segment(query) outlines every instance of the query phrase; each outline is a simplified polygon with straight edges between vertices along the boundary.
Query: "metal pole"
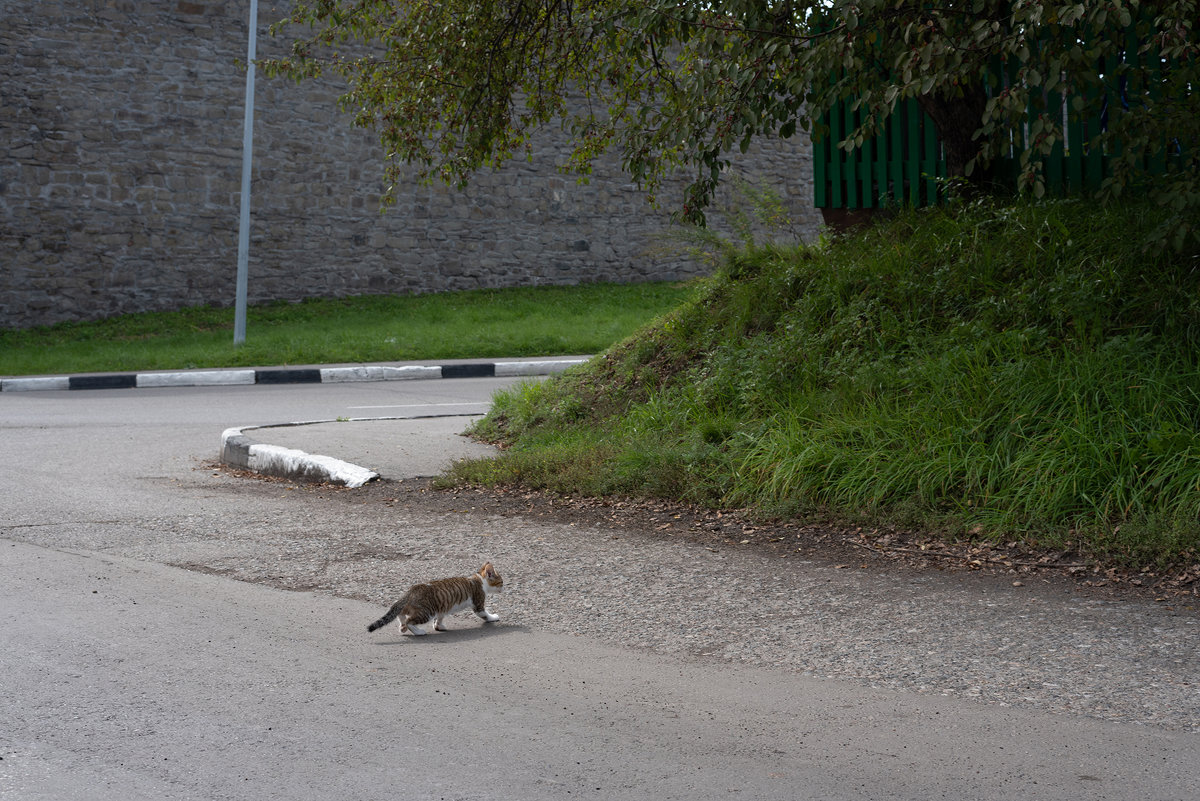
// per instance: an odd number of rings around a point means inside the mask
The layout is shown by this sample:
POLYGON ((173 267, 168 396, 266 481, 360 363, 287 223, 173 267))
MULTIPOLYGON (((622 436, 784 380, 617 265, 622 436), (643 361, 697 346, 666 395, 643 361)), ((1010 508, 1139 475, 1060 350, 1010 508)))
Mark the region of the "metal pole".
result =
POLYGON ((234 345, 240 345, 245 341, 248 279, 248 258, 250 223, 250 181, 251 177, 254 97, 257 15, 257 0, 251 0, 250 5, 243 145, 243 155, 238 246, 234 335, 234 345))

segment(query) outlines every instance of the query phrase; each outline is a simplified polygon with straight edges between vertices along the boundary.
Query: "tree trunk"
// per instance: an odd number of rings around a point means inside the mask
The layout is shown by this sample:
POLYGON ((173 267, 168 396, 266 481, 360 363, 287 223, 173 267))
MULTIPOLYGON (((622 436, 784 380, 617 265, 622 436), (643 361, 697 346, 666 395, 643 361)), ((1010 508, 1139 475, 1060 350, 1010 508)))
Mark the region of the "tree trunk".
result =
POLYGON ((938 92, 917 98, 919 105, 932 119, 942 143, 949 177, 965 177, 973 186, 980 186, 986 182, 990 170, 976 167, 970 176, 966 176, 966 165, 978 154, 981 143, 972 137, 982 125, 982 119, 987 100, 986 94, 982 86, 965 88, 960 97, 938 92))

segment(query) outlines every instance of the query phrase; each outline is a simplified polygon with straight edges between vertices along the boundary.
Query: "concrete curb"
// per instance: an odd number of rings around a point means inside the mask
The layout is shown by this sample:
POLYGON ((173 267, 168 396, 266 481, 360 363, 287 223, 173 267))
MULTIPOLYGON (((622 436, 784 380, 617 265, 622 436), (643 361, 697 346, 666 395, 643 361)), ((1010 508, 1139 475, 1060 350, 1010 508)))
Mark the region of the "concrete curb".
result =
POLYGON ((433 418, 460 417, 465 415, 456 414, 432 414, 397 417, 378 417, 304 421, 254 426, 233 427, 225 430, 221 438, 220 462, 244 470, 298 480, 337 484, 355 488, 382 477, 377 471, 331 457, 260 442, 247 436, 245 432, 339 422, 357 422, 404 421, 433 418))
POLYGON ((0 392, 28 391, 107 389, 265 384, 315 383, 334 383, 445 378, 507 377, 547 375, 560 372, 587 359, 583 357, 524 361, 450 363, 442 365, 361 365, 348 367, 203 370, 92 375, 9 378, 0 379, 0 392))
MULTIPOLYGON (((321 483, 331 483, 356 488, 380 477, 377 472, 335 458, 258 442, 246 436, 245 431, 279 426, 255 426, 226 429, 222 435, 220 461, 225 464, 263 474, 321 483)), ((332 421, 310 421, 284 425, 305 425, 332 421)))

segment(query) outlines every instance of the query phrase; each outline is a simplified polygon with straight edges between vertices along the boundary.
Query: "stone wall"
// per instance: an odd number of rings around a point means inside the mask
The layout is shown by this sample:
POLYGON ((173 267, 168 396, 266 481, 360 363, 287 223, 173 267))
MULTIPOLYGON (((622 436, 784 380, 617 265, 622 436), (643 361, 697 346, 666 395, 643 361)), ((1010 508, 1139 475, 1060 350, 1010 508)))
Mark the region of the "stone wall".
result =
MULTIPOLYGON (((245 78, 234 62, 246 55, 248 0, 145 1, 141 0, 0 0, 4 18, 0 40, 0 329, 204 304, 232 305, 235 288, 245 78)), ((599 164, 588 186, 556 171, 563 149, 549 138, 537 144, 532 165, 521 160, 498 172, 483 173, 466 192, 413 184, 384 215, 378 212, 381 166, 378 145, 370 132, 354 129, 336 107, 337 86, 269 80, 259 74, 256 84, 249 289, 250 303, 277 299, 600 281, 672 280, 702 273, 705 265, 656 251, 671 207, 654 210, 611 162, 599 164)), ((813 235, 820 221, 811 201, 811 151, 805 138, 758 147, 738 170, 765 180, 789 205, 800 237, 813 235)), ((265 31, 285 10, 264 0, 259 7, 259 56, 282 49, 265 31)))

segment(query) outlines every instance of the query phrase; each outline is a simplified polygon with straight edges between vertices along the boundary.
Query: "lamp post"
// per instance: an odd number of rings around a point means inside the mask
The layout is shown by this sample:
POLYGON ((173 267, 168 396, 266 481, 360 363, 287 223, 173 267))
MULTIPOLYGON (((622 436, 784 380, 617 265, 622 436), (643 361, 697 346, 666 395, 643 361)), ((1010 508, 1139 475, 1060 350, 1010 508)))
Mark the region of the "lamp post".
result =
POLYGON ((240 345, 245 341, 248 279, 248 259, 250 220, 250 188, 252 153, 255 70, 257 17, 257 0, 250 0, 247 65, 240 209, 234 331, 234 345, 240 345))

